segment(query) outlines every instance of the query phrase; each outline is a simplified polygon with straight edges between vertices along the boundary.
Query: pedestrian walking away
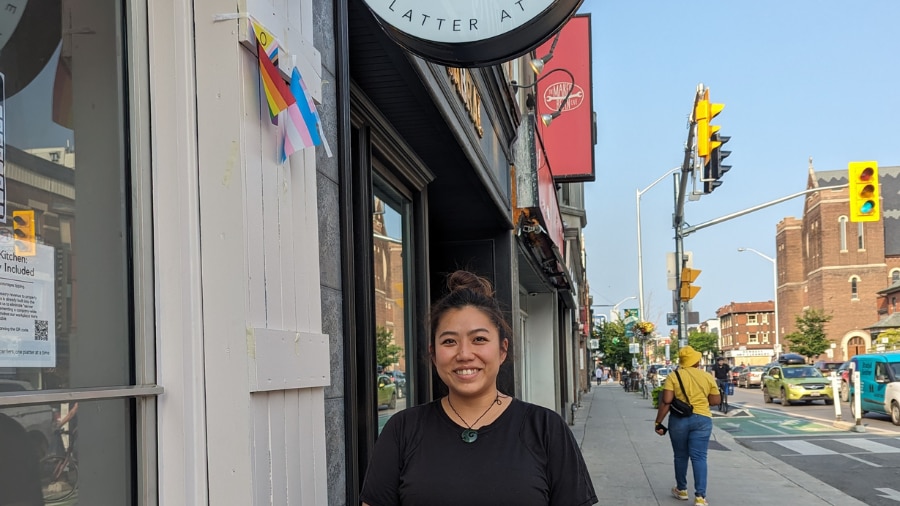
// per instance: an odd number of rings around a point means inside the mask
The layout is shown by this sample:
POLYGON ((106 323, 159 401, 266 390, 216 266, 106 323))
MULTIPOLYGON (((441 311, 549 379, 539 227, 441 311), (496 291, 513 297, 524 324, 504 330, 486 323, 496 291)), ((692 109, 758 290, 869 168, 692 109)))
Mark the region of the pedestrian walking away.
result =
POLYGON ((603 376, 603 368, 600 366, 598 366, 595 371, 595 376, 596 384, 599 386, 601 383, 603 376))
POLYGON ((709 504, 707 500, 707 451, 712 429, 712 416, 710 406, 720 403, 719 393, 714 376, 698 368, 702 354, 689 346, 679 349, 679 368, 668 375, 664 383, 658 410, 654 423, 654 431, 662 437, 668 432, 673 451, 674 468, 676 485, 671 491, 678 500, 688 500, 687 481, 688 461, 692 465, 695 493, 694 502, 695 506, 705 506, 709 504), (680 416, 672 407, 672 403, 677 399, 688 404, 693 408, 689 416, 680 416), (663 423, 669 414, 669 424, 667 428, 663 423))
POLYGON ((447 278, 449 292, 433 305, 425 327, 429 330, 429 353, 432 364, 447 391, 447 395, 429 403, 402 410, 388 420, 377 440, 366 473, 361 495, 362 504, 372 506, 417 505, 567 505, 589 506, 598 502, 588 470, 576 440, 566 421, 552 410, 521 401, 500 390, 497 380, 500 369, 507 359, 513 334, 488 280, 466 271, 456 271, 447 278))

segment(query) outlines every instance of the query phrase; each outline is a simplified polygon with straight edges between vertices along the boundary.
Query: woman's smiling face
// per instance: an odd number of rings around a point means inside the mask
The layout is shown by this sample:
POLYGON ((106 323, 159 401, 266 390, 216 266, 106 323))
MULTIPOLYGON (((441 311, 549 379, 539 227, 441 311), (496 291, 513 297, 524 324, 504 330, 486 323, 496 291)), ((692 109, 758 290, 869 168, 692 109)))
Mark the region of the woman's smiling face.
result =
POLYGON ((441 318, 437 326, 433 344, 433 359, 437 372, 452 394, 466 397, 491 396, 496 395, 496 381, 500 366, 506 360, 508 341, 500 339, 498 329, 484 312, 472 306, 466 306, 461 308, 448 310, 441 318))

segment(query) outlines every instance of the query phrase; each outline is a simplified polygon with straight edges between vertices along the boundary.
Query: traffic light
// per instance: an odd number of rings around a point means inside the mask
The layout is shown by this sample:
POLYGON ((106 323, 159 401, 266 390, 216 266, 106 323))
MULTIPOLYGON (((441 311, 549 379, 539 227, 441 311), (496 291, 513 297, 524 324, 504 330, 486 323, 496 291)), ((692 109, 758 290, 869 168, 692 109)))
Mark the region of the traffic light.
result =
POLYGON ((879 188, 878 165, 876 161, 866 161, 864 162, 850 162, 848 166, 849 194, 850 214, 849 218, 851 222, 868 222, 880 220, 880 207, 879 188))
POLYGON ((724 165, 722 161, 732 153, 726 150, 722 150, 721 147, 731 139, 727 136, 721 136, 717 131, 712 134, 710 143, 712 147, 710 154, 703 168, 703 184, 705 194, 709 194, 716 188, 722 184, 721 177, 732 168, 730 165, 724 165))
POLYGON ((724 108, 724 104, 711 103, 709 99, 709 88, 704 90, 702 98, 698 101, 694 114, 697 126, 697 153, 699 157, 708 158, 712 150, 719 146, 714 136, 719 129, 719 126, 709 124, 724 108))
MULTIPOLYGON (((699 101, 695 109, 695 116, 697 124, 697 155, 704 158, 709 156, 710 149, 709 142, 710 132, 709 117, 709 101, 705 98, 699 101)), ((709 96, 707 91, 705 96, 709 96)))
POLYGON ((35 227, 35 219, 33 210, 21 210, 12 212, 13 220, 14 248, 15 255, 20 256, 36 256, 35 227))
POLYGON ((684 267, 681 272, 681 276, 680 299, 683 301, 688 301, 694 298, 700 290, 700 287, 692 284, 697 278, 701 272, 701 270, 684 267))

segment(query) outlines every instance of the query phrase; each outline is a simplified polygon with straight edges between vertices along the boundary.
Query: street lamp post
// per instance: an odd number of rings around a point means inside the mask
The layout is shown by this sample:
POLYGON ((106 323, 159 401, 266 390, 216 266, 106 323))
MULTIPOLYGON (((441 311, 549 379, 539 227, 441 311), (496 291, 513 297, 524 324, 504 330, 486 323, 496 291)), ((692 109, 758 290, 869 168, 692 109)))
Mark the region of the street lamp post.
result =
POLYGON ((778 356, 780 352, 780 341, 779 318, 778 289, 778 278, 777 263, 776 259, 760 252, 752 248, 744 247, 740 247, 737 251, 742 252, 748 251, 752 252, 767 260, 773 264, 773 278, 774 300, 775 337, 775 355, 778 356))
POLYGON ((612 313, 615 315, 616 320, 620 320, 618 313, 618 307, 625 302, 629 300, 635 299, 638 298, 634 296, 630 296, 613 305, 612 313))
POLYGON ((642 190, 636 190, 636 206, 637 246, 639 296, 638 300, 639 308, 639 313, 642 319, 645 319, 644 304, 643 272, 642 263, 642 245, 641 222, 640 206, 642 193, 645 193, 665 178, 681 169, 681 167, 677 167, 670 170, 656 180, 648 186, 642 190))

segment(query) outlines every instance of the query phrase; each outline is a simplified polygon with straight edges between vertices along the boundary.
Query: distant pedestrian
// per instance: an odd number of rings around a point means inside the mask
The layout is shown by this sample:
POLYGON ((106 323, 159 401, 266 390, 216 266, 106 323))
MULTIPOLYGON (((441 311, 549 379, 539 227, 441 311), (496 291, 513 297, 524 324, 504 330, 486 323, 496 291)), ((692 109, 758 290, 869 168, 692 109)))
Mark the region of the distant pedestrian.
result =
POLYGON ((599 366, 598 366, 595 371, 595 376, 596 384, 599 386, 601 383, 603 376, 603 368, 599 366))
POLYGON ((687 483, 687 469, 689 459, 692 465, 695 489, 695 506, 707 506, 707 451, 712 429, 712 418, 710 406, 720 403, 720 394, 712 375, 698 368, 702 354, 688 345, 679 350, 679 368, 668 375, 663 386, 662 398, 654 424, 655 432, 662 437, 668 430, 673 451, 676 485, 671 491, 678 500, 688 500, 687 483), (670 409, 671 404, 676 397, 692 406, 694 411, 690 416, 680 417, 674 413, 670 416, 668 429, 662 423, 670 409))

